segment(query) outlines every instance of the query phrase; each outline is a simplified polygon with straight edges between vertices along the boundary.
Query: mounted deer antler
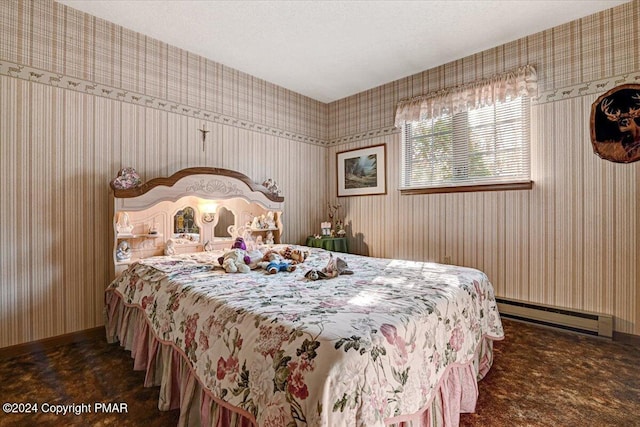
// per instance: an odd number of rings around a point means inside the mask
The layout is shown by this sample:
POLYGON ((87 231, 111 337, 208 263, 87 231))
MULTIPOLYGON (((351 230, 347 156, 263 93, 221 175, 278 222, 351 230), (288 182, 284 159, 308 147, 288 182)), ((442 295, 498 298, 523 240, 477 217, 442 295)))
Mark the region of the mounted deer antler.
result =
POLYGON ((636 93, 632 98, 632 99, 636 100, 636 108, 630 107, 627 112, 621 113, 620 109, 616 109, 613 113, 610 108, 613 100, 606 98, 602 101, 601 106, 601 110, 607 117, 610 121, 617 122, 621 127, 625 127, 629 126, 629 120, 640 116, 640 93, 636 93))
POLYGON ((636 102, 636 108, 630 108, 629 111, 630 116, 628 117, 636 117, 640 116, 640 93, 636 93, 635 95, 630 98, 634 99, 636 102))
POLYGON ((601 102, 601 110, 607 117, 610 121, 612 121, 616 122, 619 120, 620 116, 620 112, 619 108, 615 113, 610 112, 610 107, 613 102, 613 100, 606 98, 601 102))

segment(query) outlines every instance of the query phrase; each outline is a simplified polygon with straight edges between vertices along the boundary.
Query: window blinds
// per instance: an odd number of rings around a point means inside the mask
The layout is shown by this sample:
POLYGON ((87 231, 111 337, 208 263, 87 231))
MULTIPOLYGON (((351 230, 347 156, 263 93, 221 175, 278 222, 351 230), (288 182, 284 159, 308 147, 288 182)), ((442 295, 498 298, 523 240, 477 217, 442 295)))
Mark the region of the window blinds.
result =
POLYGON ((405 122, 403 126, 403 132, 401 176, 401 189, 429 188, 526 182, 530 181, 529 110, 529 98, 519 97, 511 100, 453 114, 446 114, 421 120, 405 122))

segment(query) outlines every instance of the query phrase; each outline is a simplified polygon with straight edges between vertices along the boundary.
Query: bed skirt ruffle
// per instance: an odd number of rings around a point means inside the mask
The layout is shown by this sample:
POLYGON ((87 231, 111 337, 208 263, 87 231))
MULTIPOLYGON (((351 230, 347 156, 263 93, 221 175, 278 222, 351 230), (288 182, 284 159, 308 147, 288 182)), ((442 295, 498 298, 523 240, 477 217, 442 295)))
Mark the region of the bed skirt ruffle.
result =
MULTIPOLYGON (((105 296, 105 324, 107 340, 111 344, 119 341, 122 347, 131 352, 131 356, 134 360, 134 370, 146 371, 144 387, 160 386, 158 408, 163 411, 180 409, 179 426, 246 427, 257 425, 252 415, 242 409, 229 405, 213 396, 209 391, 205 389, 195 375, 185 354, 171 343, 156 338, 140 306, 127 306, 117 293, 108 291, 105 296)), ((428 405, 416 414, 399 416, 387 420, 388 427, 454 427, 459 425, 460 414, 474 412, 478 395, 477 381, 483 378, 489 370, 493 361, 493 339, 485 337, 476 351, 474 359, 467 364, 449 366, 439 383, 433 399, 428 405)))

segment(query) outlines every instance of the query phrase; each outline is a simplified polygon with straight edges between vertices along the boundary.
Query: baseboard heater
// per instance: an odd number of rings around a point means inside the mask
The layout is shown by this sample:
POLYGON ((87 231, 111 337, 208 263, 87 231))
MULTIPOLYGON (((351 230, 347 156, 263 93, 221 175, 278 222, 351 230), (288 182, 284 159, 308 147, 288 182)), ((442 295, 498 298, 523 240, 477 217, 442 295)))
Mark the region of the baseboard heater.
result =
POLYGON ((605 314, 573 310, 550 306, 534 304, 522 301, 496 298, 498 305, 498 309, 502 317, 553 327, 596 336, 612 338, 613 333, 612 316, 605 314))

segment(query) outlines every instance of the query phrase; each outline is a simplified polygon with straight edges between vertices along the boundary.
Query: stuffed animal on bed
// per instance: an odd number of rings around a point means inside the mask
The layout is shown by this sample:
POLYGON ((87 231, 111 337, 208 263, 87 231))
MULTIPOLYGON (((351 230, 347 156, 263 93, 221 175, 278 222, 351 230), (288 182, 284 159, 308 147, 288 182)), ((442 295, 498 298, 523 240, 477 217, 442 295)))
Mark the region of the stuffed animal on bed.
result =
POLYGON ((326 267, 321 270, 317 270, 313 269, 305 273, 305 278, 311 280, 328 279, 336 277, 340 275, 352 275, 353 271, 349 269, 347 262, 340 258, 334 258, 332 253, 330 253, 330 258, 328 263, 326 267))
POLYGON ((309 255, 309 250, 304 250, 290 246, 288 246, 280 251, 280 255, 285 259, 291 260, 292 264, 297 264, 302 263, 306 260, 309 255))
POLYGON ((273 250, 267 251, 263 257, 263 261, 258 263, 258 266, 266 270, 270 274, 275 274, 281 271, 286 271, 291 272, 296 270, 296 266, 289 262, 284 259, 281 254, 273 250))
POLYGON ((223 256, 218 258, 219 264, 224 268, 227 273, 233 273, 238 272, 243 273, 247 273, 251 270, 250 266, 251 262, 251 257, 247 254, 246 245, 243 238, 239 237, 235 239, 230 250, 225 251, 223 256))
POLYGON ((255 250, 247 250, 247 256, 248 256, 250 260, 248 264, 250 269, 253 270, 259 267, 258 263, 262 262, 264 254, 261 250, 257 249, 253 249, 255 250))

